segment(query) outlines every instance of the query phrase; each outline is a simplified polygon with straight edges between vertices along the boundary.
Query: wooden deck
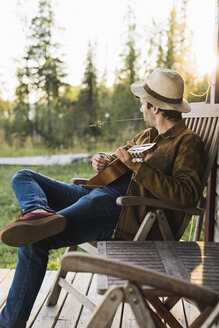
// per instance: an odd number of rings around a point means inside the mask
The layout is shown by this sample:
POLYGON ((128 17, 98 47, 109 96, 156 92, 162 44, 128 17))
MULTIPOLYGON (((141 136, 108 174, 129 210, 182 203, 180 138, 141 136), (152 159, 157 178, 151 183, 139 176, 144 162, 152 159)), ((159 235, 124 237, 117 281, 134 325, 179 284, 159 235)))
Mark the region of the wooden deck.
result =
MULTIPOLYGON (((54 271, 47 271, 44 280, 37 298, 27 325, 27 328, 33 327, 34 328, 48 328, 52 327, 59 328, 81 328, 85 327, 91 315, 91 312, 85 308, 75 299, 62 290, 59 300, 56 306, 50 307, 46 307, 46 301, 50 287, 55 278, 56 272, 54 271)), ((88 273, 69 273, 67 278, 69 282, 71 281, 75 287, 87 294, 96 304, 99 304, 103 296, 97 294, 96 275, 92 278, 92 275, 88 273)), ((119 307, 113 322, 112 328, 139 328, 128 304, 124 305, 119 307)), ((4 269, 0 269, 0 309, 4 305, 14 274, 14 270, 4 269)), ((189 303, 185 304, 188 322, 193 321, 197 314, 196 310, 189 303)), ((183 327, 186 327, 182 304, 178 304, 173 310, 177 315, 183 327)))
MULTIPOLYGON (((46 301, 50 287, 56 276, 56 271, 47 271, 44 280, 30 316, 27 327, 39 328, 44 327, 48 328, 53 327, 59 328, 78 327, 83 328, 88 320, 91 314, 87 309, 83 308, 77 300, 66 294, 66 292, 62 291, 58 302, 56 306, 50 307, 46 307, 46 301)), ((91 274, 83 273, 77 274, 73 273, 69 273, 67 279, 69 282, 73 282, 74 286, 90 296, 91 299, 98 303, 102 297, 96 293, 96 277, 92 278, 91 274)), ((0 308, 4 305, 14 274, 14 270, 4 269, 0 269, 0 308)))

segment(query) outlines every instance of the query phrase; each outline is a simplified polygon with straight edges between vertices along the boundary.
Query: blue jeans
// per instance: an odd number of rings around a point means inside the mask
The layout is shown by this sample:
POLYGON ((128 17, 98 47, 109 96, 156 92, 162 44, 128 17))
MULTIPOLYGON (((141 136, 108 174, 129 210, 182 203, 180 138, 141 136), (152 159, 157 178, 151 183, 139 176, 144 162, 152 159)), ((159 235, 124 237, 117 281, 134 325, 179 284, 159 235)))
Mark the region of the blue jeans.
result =
POLYGON ((117 223, 122 208, 116 204, 115 200, 117 196, 111 194, 98 188, 91 191, 79 186, 63 183, 49 178, 31 170, 21 170, 15 174, 12 180, 12 186, 20 206, 24 213, 40 208, 51 212, 55 212, 64 216, 67 220, 67 227, 62 233, 43 240, 35 244, 24 247, 18 248, 18 259, 14 277, 5 306, 0 315, 0 328, 21 328, 25 327, 45 274, 48 260, 48 255, 50 250, 62 247, 76 245, 84 242, 96 240, 109 240, 117 223))

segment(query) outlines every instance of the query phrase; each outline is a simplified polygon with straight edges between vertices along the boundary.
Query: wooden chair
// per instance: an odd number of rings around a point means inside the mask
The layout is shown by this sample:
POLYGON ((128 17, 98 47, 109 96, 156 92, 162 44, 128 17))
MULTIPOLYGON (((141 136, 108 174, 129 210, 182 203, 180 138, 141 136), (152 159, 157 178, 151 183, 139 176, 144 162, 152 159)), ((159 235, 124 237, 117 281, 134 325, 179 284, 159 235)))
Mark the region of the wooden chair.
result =
MULTIPOLYGON (((123 206, 132 206, 147 205, 155 208, 155 210, 147 213, 137 234, 135 240, 140 240, 138 241, 146 240, 148 234, 156 219, 157 221, 164 240, 179 240, 183 234, 190 221, 192 215, 198 215, 196 230, 194 240, 199 240, 200 236, 203 219, 204 211, 200 211, 199 208, 205 208, 205 201, 202 195, 197 208, 182 210, 185 214, 181 227, 178 230, 177 235, 173 236, 172 232, 165 214, 164 209, 168 209, 182 212, 181 208, 174 207, 167 203, 160 200, 152 199, 147 197, 131 196, 124 196, 117 199, 117 204, 123 206)), ((196 132, 196 134, 200 136, 204 143, 207 157, 207 161, 205 171, 202 178, 202 189, 203 191, 215 159, 219 144, 219 104, 193 103, 191 104, 192 110, 190 113, 183 114, 187 127, 196 132)))
POLYGON ((200 314, 191 325, 187 326, 189 328, 199 328, 201 327, 210 328, 212 323, 218 322, 219 292, 198 286, 190 283, 150 269, 115 260, 85 254, 69 253, 62 257, 61 265, 64 270, 69 271, 73 270, 79 272, 90 272, 113 277, 117 277, 127 282, 122 284, 108 290, 101 303, 95 310, 86 328, 110 328, 111 324, 116 311, 121 302, 129 303, 134 314, 139 327, 142 328, 162 328, 167 327, 166 322, 170 328, 183 328, 177 319, 170 313, 168 307, 155 295, 168 295, 186 298, 198 304, 200 308, 200 314), (142 288, 146 286, 146 291, 142 288))
MULTIPOLYGON (((164 240, 179 240, 187 227, 192 215, 199 215, 198 237, 200 234, 204 210, 200 208, 188 208, 186 209, 178 208, 162 201, 145 197, 131 196, 133 197, 125 196, 117 198, 117 204, 124 206, 137 206, 143 204, 155 208, 155 210, 147 213, 134 239, 136 241, 146 240, 149 232, 156 219, 164 240), (174 210, 185 213, 183 222, 177 234, 174 237, 165 214, 164 209, 174 210)), ((184 114, 186 125, 200 136, 204 142, 208 160, 202 181, 202 190, 205 187, 209 174, 211 170, 218 147, 219 139, 219 105, 213 105, 202 103, 191 104, 192 110, 190 113, 184 114)), ((79 295, 79 292, 72 286, 64 282, 66 271, 60 268, 57 274, 57 277, 53 285, 47 301, 48 306, 56 304, 62 287, 68 290, 73 295, 79 295)), ((92 310, 94 309, 94 305, 85 295, 80 296, 82 304, 92 310)), ((95 248, 86 243, 81 246, 83 248, 87 251, 96 254, 97 252, 95 248)), ((78 184, 85 183, 87 179, 72 179, 72 182, 78 184)), ((67 252, 76 250, 78 246, 74 246, 67 249, 67 252)), ((201 199, 199 205, 203 206, 203 202, 201 199)))

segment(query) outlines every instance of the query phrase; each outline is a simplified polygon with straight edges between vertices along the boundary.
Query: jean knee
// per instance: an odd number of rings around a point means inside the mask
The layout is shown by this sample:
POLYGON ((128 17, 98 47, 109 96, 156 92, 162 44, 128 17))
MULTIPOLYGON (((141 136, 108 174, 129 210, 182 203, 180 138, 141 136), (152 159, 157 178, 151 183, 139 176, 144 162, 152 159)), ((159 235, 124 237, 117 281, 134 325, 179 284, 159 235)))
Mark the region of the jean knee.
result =
POLYGON ((12 178, 11 183, 12 189, 13 187, 16 183, 16 182, 25 177, 29 175, 30 175, 31 170, 26 169, 22 169, 22 170, 17 171, 12 178))

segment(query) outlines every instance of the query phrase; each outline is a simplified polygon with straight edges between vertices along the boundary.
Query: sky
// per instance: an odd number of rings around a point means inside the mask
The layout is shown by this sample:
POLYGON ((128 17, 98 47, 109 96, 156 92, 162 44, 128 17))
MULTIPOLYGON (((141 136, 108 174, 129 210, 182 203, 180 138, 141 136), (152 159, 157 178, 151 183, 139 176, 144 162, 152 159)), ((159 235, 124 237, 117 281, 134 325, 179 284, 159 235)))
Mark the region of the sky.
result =
MULTIPOLYGON (((96 42, 97 46, 96 50, 95 63, 100 77, 107 68, 107 81, 108 85, 112 85, 115 74, 115 69, 120 67, 121 61, 119 55, 122 51, 125 39, 127 28, 127 21, 124 19, 127 12, 127 4, 130 2, 135 14, 138 34, 137 45, 139 49, 144 49, 145 37, 147 31, 150 26, 152 19, 158 22, 164 22, 168 17, 174 3, 180 0, 59 0, 51 0, 55 14, 56 24, 63 29, 56 32, 55 38, 61 45, 60 51, 65 54, 64 60, 66 63, 67 82, 73 85, 80 85, 83 76, 88 46, 89 41, 96 42)), ((24 31, 28 24, 22 23, 22 17, 27 16, 29 20, 37 14, 37 0, 0 0, 0 38, 1 42, 0 61, 0 90, 2 97, 6 100, 12 100, 17 83, 16 75, 16 71, 20 64, 20 60, 25 53, 25 46, 27 42, 24 31)), ((188 24, 194 35, 192 50, 195 54, 197 59, 197 69, 200 76, 206 73, 211 74, 215 60, 214 55, 214 29, 216 0, 189 0, 188 11, 188 24)))

